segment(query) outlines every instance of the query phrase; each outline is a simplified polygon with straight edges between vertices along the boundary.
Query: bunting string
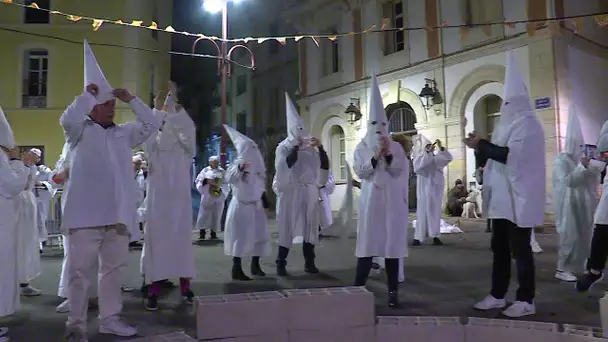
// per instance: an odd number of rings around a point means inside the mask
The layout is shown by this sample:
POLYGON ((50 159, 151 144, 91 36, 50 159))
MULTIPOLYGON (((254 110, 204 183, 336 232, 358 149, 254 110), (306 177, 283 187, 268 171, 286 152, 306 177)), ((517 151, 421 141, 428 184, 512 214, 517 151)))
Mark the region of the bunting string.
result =
POLYGON ((70 14, 56 10, 41 8, 34 2, 28 5, 11 0, 0 0, 0 4, 10 5, 39 10, 48 12, 53 15, 61 16, 71 22, 89 21, 94 32, 98 32, 106 24, 117 25, 164 32, 172 34, 176 34, 198 38, 205 38, 220 42, 224 41, 232 43, 247 43, 252 42, 260 44, 267 41, 275 41, 284 46, 289 39, 297 42, 305 38, 312 39, 316 45, 320 47, 320 39, 327 39, 332 42, 340 38, 350 37, 373 33, 424 30, 430 32, 437 30, 459 28, 462 39, 467 39, 469 31, 476 27, 481 27, 485 35, 490 36, 492 27, 498 25, 514 28, 516 24, 524 24, 529 35, 534 35, 538 28, 547 25, 552 34, 558 35, 560 30, 560 24, 564 22, 572 22, 575 33, 581 33, 584 25, 584 19, 593 18, 599 27, 604 28, 608 25, 608 13, 599 13, 551 18, 488 22, 479 24, 465 24, 451 25, 444 21, 435 26, 413 27, 405 27, 397 28, 391 27, 389 22, 385 17, 380 28, 374 25, 364 31, 332 34, 306 34, 286 36, 252 37, 225 39, 215 36, 210 36, 200 33, 193 33, 182 31, 177 31, 171 26, 162 28, 155 22, 146 23, 142 20, 133 20, 129 22, 125 22, 120 19, 114 19, 100 18, 70 14))

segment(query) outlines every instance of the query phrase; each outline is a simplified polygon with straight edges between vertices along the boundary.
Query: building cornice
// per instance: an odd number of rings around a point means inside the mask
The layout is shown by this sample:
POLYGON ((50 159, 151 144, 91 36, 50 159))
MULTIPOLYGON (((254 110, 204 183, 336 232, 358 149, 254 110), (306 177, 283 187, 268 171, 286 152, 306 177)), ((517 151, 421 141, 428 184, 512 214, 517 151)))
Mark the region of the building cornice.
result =
MULTIPOLYGON (((526 33, 523 33, 496 41, 477 47, 425 61, 399 69, 390 71, 376 76, 380 84, 394 81, 427 72, 444 67, 452 66, 483 57, 500 53, 528 45, 537 42, 552 38, 548 29, 544 28, 536 32, 535 36, 530 36, 526 33)), ((310 95, 298 101, 301 105, 306 105, 366 89, 370 86, 370 76, 366 78, 339 86, 310 95)))

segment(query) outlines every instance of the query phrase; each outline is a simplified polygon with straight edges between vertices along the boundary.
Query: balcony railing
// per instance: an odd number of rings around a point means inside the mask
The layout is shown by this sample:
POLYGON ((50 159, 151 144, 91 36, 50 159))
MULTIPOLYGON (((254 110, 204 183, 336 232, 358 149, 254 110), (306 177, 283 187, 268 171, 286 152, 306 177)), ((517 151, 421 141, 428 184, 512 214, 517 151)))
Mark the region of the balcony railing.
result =
POLYGON ((46 96, 33 96, 23 95, 22 100, 22 108, 47 108, 47 100, 46 96))

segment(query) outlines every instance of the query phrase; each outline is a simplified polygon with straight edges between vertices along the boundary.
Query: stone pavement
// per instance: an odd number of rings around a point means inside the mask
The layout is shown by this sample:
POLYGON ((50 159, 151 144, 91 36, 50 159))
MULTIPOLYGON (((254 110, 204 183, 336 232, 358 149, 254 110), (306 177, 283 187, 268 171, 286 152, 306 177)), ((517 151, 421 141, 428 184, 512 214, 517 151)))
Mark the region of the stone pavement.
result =
MULTIPOLYGON (((486 295, 490 282, 491 253, 489 246, 489 234, 484 232, 484 220, 461 220, 461 227, 466 233, 443 235, 444 246, 426 245, 410 249, 410 256, 406 261, 406 281, 401 286, 402 309, 393 310, 386 307, 387 299, 383 276, 369 281, 368 288, 377 295, 377 315, 450 316, 467 316, 491 318, 499 317, 499 312, 484 313, 472 310, 471 306, 486 295)), ((308 275, 303 272, 303 259, 299 248, 290 254, 288 267, 292 274, 292 278, 280 279, 275 276, 273 255, 264 259, 262 267, 268 274, 267 278, 250 282, 233 282, 230 278, 231 259, 223 254, 222 245, 207 241, 201 244, 195 244, 198 277, 193 283, 193 289, 197 295, 249 292, 293 288, 343 286, 352 284, 356 260, 353 254, 355 239, 342 241, 324 238, 317 249, 317 264, 323 273, 318 275, 308 275)), ((537 315, 530 320, 600 326, 598 300, 607 288, 606 284, 601 284, 585 296, 575 292, 573 284, 559 282, 553 278, 556 258, 556 236, 552 229, 545 229, 543 233, 537 233, 537 239, 546 252, 536 256, 537 274, 537 315)), ((55 342, 61 340, 66 315, 55 313, 55 307, 61 302, 56 293, 63 252, 51 248, 42 255, 43 275, 33 282, 34 286, 43 290, 44 295, 32 298, 22 298, 22 309, 14 316, 0 320, 0 325, 7 324, 11 329, 11 338, 15 341, 55 342)), ((141 337, 184 330, 188 335, 195 336, 195 321, 187 308, 179 305, 179 290, 172 290, 160 303, 161 311, 151 313, 144 310, 139 292, 124 294, 124 315, 127 320, 137 325, 141 337)), ((139 270, 140 250, 131 250, 129 268, 124 280, 124 285, 136 287, 142 285, 139 270)), ((89 328, 92 342, 125 340, 116 337, 97 334, 96 311, 90 311, 89 328)), ((513 299, 514 285, 508 298, 513 299)), ((248 260, 244 269, 248 273, 248 260)))

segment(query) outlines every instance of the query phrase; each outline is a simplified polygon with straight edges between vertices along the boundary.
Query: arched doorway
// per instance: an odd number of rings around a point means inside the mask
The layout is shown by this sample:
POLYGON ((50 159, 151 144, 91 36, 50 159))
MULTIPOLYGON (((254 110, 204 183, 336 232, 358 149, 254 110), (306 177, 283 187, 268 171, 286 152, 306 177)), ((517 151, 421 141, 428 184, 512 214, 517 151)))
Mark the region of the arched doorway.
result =
POLYGON ((480 136, 489 139, 491 139, 492 134, 498 124, 500 117, 500 111, 502 104, 502 100, 497 94, 488 94, 480 99, 474 106, 474 128, 476 133, 480 136))
POLYGON ((394 138, 394 140, 400 142, 403 146, 410 164, 409 187, 408 195, 409 199, 409 209, 416 209, 416 174, 414 173, 412 161, 409 156, 412 145, 412 137, 417 134, 415 126, 417 121, 415 112, 411 106, 407 103, 402 101, 386 106, 385 112, 389 121, 389 132, 394 138))

